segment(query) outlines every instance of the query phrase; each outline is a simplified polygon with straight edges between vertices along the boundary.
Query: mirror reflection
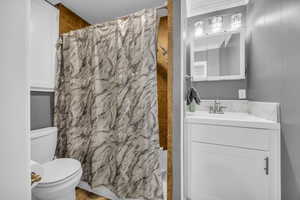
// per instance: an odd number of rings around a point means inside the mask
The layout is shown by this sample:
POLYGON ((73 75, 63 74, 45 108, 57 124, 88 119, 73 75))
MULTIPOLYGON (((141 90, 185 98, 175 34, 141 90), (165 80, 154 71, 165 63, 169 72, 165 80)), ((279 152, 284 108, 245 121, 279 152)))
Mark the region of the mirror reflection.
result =
POLYGON ((230 32, 208 35, 201 37, 195 37, 192 42, 191 49, 191 74, 193 77, 194 81, 209 80, 226 79, 243 79, 244 63, 244 53, 243 36, 242 32, 230 32))

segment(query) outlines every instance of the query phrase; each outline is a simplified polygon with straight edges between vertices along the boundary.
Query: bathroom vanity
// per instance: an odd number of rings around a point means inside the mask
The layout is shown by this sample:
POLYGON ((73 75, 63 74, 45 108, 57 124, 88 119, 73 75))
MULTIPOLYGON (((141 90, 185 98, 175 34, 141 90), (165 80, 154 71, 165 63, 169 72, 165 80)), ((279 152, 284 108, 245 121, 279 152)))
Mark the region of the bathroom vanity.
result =
POLYGON ((185 129, 184 142, 185 173, 186 180, 185 189, 188 199, 194 200, 279 200, 281 195, 280 152, 280 124, 276 121, 264 119, 247 112, 225 112, 225 114, 211 114, 206 111, 200 111, 193 113, 187 113, 185 120, 185 129))

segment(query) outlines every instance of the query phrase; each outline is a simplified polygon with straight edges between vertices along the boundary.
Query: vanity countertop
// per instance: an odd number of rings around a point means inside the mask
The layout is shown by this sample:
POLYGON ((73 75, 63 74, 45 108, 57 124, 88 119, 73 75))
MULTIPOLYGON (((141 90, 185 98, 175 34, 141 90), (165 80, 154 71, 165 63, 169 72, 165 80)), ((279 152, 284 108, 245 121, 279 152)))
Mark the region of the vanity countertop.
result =
POLYGON ((231 126, 250 128, 267 129, 280 129, 280 123, 273 121, 261 118, 248 113, 240 112, 226 112, 223 114, 212 114, 206 111, 198 111, 194 112, 188 112, 186 113, 185 122, 188 123, 197 123, 214 125, 231 126))

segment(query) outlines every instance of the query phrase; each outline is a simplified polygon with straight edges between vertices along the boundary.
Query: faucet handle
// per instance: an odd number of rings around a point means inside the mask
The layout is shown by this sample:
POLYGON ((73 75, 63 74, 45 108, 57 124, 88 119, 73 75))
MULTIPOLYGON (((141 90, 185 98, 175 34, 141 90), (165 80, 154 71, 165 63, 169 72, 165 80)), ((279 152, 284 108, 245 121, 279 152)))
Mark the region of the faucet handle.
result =
POLYGON ((214 107, 215 106, 211 105, 209 107, 209 113, 214 113, 214 107))
POLYGON ((218 114, 219 113, 224 114, 224 109, 228 108, 225 106, 219 106, 218 114))

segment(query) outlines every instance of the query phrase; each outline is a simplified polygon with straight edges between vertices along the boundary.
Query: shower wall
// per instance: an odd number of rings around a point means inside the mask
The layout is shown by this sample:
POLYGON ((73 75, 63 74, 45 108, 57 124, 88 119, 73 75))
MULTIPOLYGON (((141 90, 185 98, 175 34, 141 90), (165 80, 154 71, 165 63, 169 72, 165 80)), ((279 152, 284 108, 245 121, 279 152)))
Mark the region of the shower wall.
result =
POLYGON ((56 6, 59 10, 60 14, 59 23, 59 32, 60 34, 68 32, 74 30, 80 29, 90 25, 89 23, 77 15, 69 9, 62 4, 61 3, 56 5, 56 6))
POLYGON ((165 149, 167 149, 168 145, 167 145, 168 123, 168 109, 167 105, 168 101, 168 95, 167 97, 168 87, 168 20, 167 16, 161 18, 160 21, 158 37, 158 42, 157 49, 158 47, 157 58, 157 80, 158 102, 158 117, 159 121, 160 141, 160 145, 165 149))

